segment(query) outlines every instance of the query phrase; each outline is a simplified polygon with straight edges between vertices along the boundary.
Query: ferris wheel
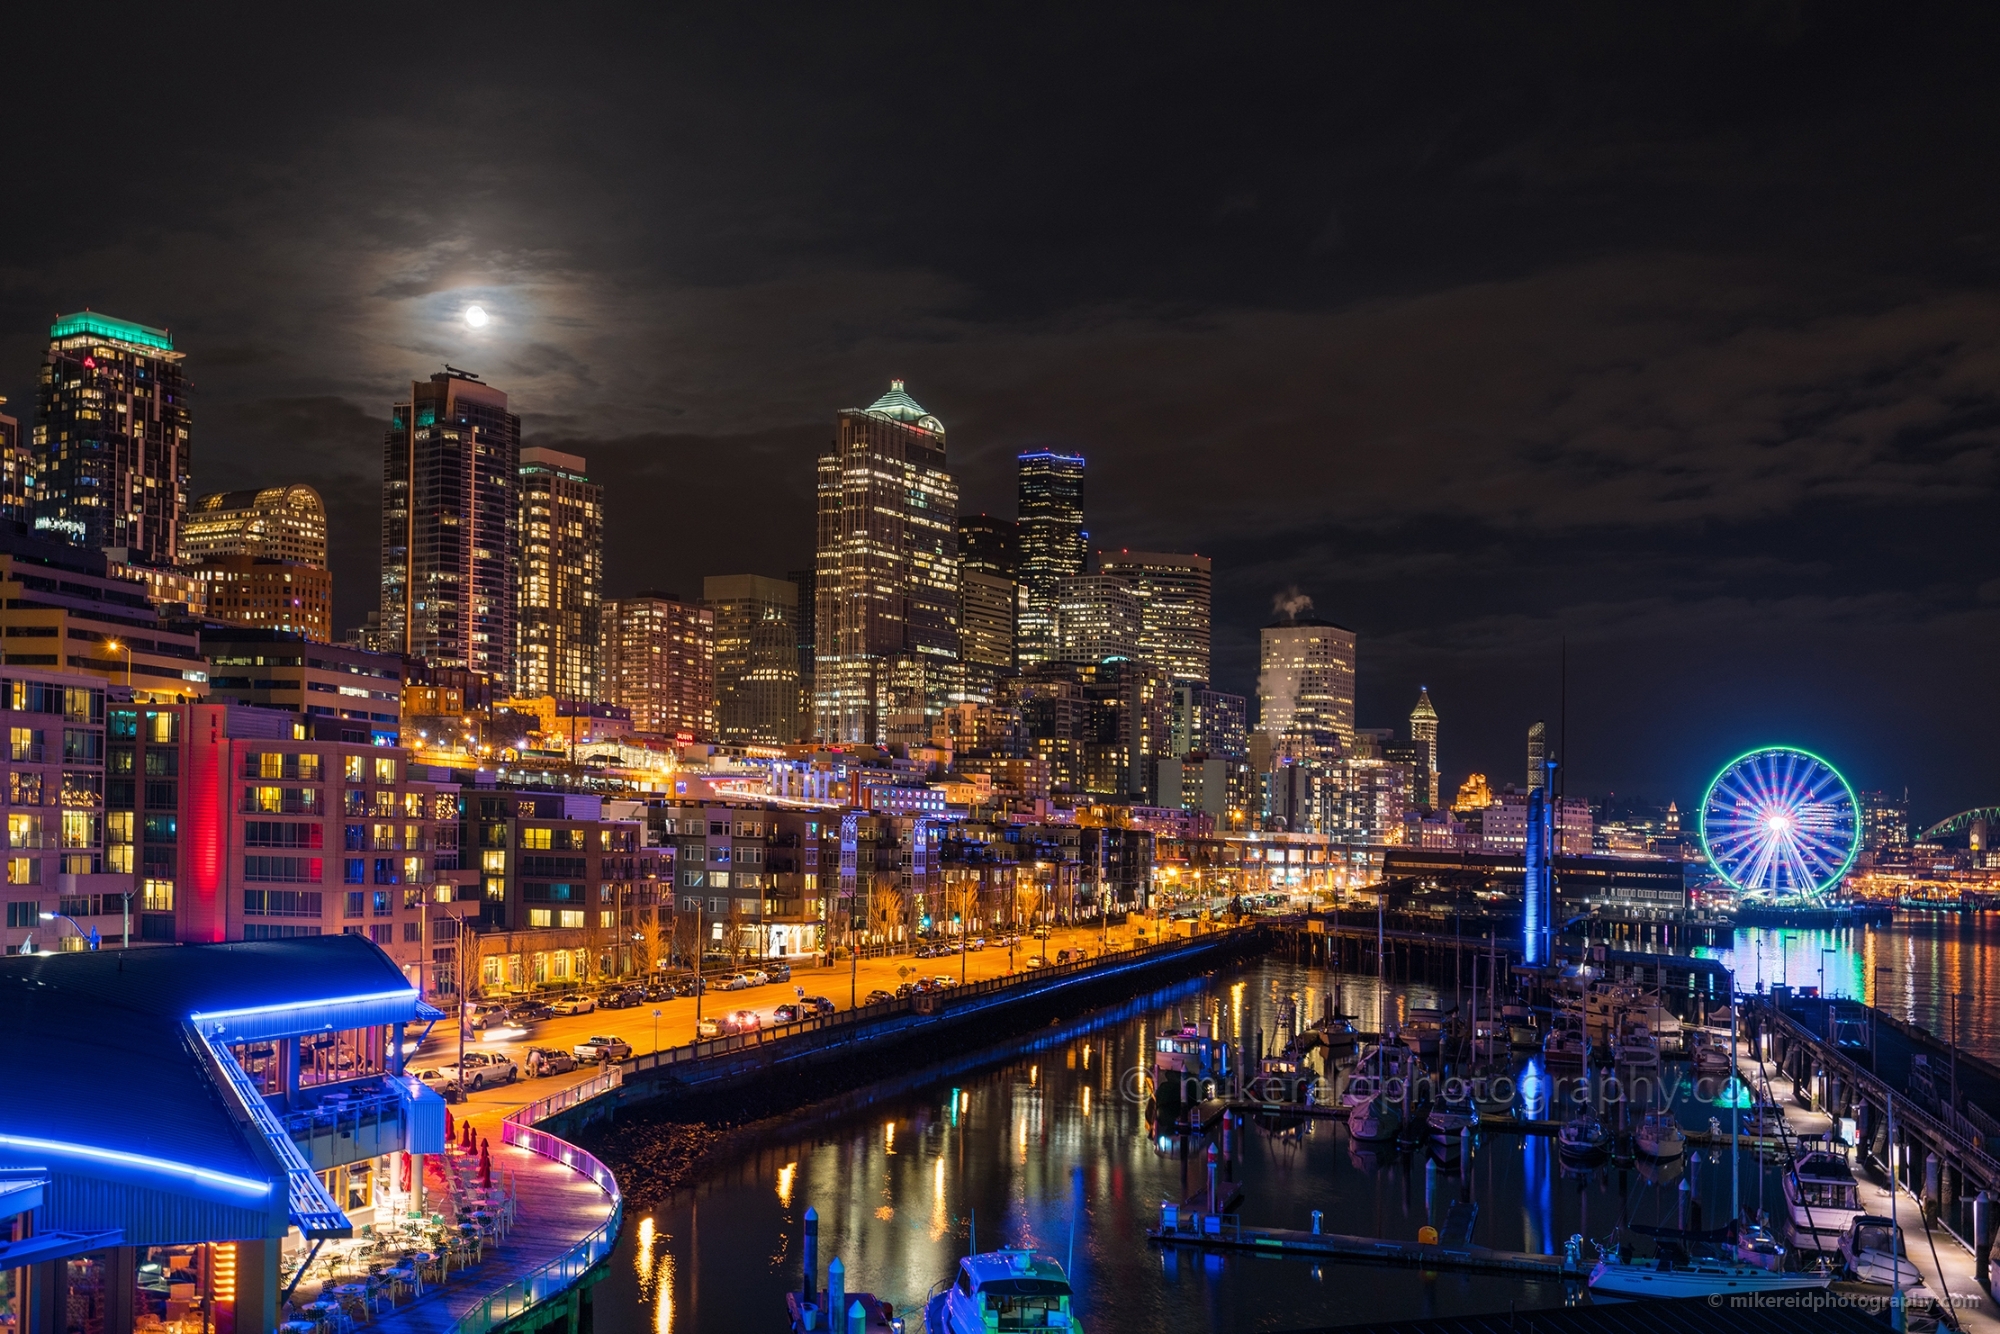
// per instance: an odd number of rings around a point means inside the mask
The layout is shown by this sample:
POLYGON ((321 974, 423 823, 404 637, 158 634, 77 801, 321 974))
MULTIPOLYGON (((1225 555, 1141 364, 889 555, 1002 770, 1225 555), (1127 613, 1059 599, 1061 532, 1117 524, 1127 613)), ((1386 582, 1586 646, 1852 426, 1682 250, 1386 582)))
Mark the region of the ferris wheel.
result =
POLYGON ((1769 747, 1747 753, 1728 764, 1711 783, 1701 808, 1701 840, 1711 865, 1737 891, 1818 897, 1836 886, 1852 864, 1861 842, 1858 804, 1850 784, 1830 764, 1809 752, 1789 747, 1769 747))

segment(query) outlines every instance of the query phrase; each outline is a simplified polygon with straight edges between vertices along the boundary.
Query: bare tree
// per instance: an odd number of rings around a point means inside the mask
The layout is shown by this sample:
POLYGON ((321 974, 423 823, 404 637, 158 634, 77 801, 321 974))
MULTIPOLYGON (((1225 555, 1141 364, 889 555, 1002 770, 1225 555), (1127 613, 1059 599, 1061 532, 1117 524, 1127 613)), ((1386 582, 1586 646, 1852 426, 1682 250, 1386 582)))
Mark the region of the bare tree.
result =
POLYGON ((905 921, 906 900, 897 875, 889 872, 878 872, 872 880, 869 915, 871 933, 885 939, 894 938, 905 921))

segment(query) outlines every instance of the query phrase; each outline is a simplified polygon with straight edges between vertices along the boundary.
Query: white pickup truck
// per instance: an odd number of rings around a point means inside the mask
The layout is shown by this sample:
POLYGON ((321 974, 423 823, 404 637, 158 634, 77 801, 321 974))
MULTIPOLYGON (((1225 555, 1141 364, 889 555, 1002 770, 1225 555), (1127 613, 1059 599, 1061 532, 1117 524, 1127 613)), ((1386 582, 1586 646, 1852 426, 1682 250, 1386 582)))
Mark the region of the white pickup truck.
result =
POLYGON ((616 1037, 604 1036, 594 1036, 573 1046, 573 1054, 580 1064, 595 1064, 607 1057, 611 1060, 622 1061, 631 1058, 632 1050, 630 1044, 616 1037))
POLYGON ((487 1087, 513 1082, 519 1078, 519 1068, 509 1057, 495 1053, 474 1051, 465 1054, 462 1067, 456 1064, 441 1067, 438 1074, 445 1079, 458 1084, 467 1091, 475 1091, 487 1087))

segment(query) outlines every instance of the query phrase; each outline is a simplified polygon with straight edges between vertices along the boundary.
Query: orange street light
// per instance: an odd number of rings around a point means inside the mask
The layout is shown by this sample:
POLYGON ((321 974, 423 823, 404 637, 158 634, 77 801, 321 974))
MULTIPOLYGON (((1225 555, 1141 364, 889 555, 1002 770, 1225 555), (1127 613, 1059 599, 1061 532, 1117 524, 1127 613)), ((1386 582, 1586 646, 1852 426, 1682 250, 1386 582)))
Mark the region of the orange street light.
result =
POLYGON ((129 644, 122 644, 116 639, 106 640, 106 646, 115 654, 122 651, 127 659, 127 675, 126 684, 129 690, 132 684, 132 652, 129 644))

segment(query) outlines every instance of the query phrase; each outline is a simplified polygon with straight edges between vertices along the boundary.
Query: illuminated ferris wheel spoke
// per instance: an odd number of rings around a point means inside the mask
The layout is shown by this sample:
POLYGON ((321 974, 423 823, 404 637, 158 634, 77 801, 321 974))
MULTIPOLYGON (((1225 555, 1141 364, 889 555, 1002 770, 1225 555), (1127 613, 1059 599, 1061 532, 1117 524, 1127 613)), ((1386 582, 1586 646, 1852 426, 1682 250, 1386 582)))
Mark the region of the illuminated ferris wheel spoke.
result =
POLYGON ((1859 824, 1853 792, 1843 777, 1819 757, 1792 748, 1772 747, 1738 757, 1716 777, 1703 801, 1700 832, 1711 863, 1726 882, 1739 891, 1799 893, 1816 897, 1836 887, 1858 850, 1859 824))

